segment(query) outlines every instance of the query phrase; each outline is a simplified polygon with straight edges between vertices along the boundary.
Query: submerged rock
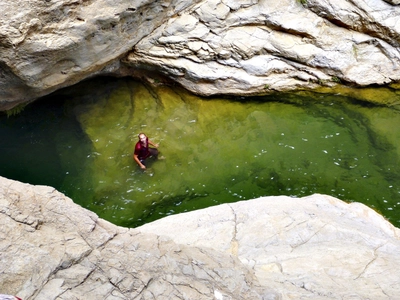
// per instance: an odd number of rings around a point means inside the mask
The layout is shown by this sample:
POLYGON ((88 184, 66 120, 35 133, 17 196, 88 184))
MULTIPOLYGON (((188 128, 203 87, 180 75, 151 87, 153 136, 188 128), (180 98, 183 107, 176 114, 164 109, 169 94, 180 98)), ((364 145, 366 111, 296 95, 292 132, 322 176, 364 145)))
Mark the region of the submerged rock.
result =
POLYGON ((0 177, 0 271, 0 290, 4 293, 13 294, 23 299, 161 299, 341 299, 349 298, 393 299, 400 294, 397 275, 400 264, 400 248, 399 231, 376 212, 359 203, 348 204, 329 196, 315 195, 299 199, 284 197, 269 197, 213 207, 193 212, 168 217, 134 229, 118 227, 98 218, 95 214, 73 203, 69 198, 49 187, 28 185, 0 177))
POLYGON ((263 1, 247 0, 233 1, 207 0, 183 1, 179 0, 149 1, 76 1, 72 0, 50 1, 29 1, 16 0, 1 2, 0 9, 5 12, 0 23, 0 110, 8 109, 84 79, 98 75, 133 76, 159 82, 158 74, 163 74, 164 78, 180 83, 187 89, 200 95, 226 94, 241 95, 267 94, 271 92, 334 85, 340 83, 355 86, 381 85, 398 82, 400 78, 399 28, 400 8, 397 1, 369 0, 357 3, 349 0, 340 0, 333 4, 328 1, 301 0, 263 1))

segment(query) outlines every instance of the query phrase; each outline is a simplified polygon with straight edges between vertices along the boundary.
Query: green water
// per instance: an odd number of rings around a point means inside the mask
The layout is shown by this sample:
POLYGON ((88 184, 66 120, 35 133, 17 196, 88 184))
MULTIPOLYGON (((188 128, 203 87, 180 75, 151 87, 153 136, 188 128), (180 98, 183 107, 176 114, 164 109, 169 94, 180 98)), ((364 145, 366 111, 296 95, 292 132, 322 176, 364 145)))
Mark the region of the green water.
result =
POLYGON ((103 78, 83 83, 52 95, 27 107, 22 113, 14 117, 1 116, 0 133, 3 141, 0 147, 0 175, 30 183, 52 185, 72 198, 76 202, 115 224, 132 227, 169 215, 224 203, 271 195, 303 196, 318 193, 328 194, 344 200, 361 202, 379 211, 395 225, 400 226, 400 168, 398 163, 400 152, 400 113, 397 109, 370 105, 340 95, 312 94, 305 96, 285 94, 256 98, 224 99, 200 99, 176 87, 153 88, 132 80, 103 78), (132 155, 138 132, 145 132, 151 140, 159 144, 160 155, 166 159, 149 162, 148 169, 144 172, 133 162, 132 155))

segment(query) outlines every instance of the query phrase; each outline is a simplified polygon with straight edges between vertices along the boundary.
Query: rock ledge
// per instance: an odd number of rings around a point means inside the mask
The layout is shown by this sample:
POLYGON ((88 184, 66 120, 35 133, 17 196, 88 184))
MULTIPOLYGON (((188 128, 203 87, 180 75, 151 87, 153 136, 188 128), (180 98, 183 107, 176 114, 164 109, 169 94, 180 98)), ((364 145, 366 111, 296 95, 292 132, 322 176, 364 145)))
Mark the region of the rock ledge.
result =
POLYGON ((146 79, 151 82, 172 81, 199 95, 261 95, 279 91, 288 91, 318 88, 322 86, 334 86, 339 83, 360 87, 398 83, 400 79, 400 25, 400 8, 398 0, 367 0, 363 1, 341 0, 332 1, 312 0, 262 0, 164 0, 160 1, 138 0, 133 1, 73 0, 30 0, 15 0, 0 2, 0 10, 5 12, 0 23, 0 110, 10 109, 21 103, 30 101, 59 89, 97 75, 130 76, 146 79))
POLYGON ((99 218, 52 188, 43 186, 32 186, 0 177, 0 291, 5 294, 12 294, 25 299, 261 299, 394 299, 399 295, 398 272, 400 265, 400 247, 399 230, 374 211, 359 203, 347 204, 335 198, 318 194, 303 198, 269 197, 213 207, 193 212, 168 217, 134 229, 118 227, 99 218))

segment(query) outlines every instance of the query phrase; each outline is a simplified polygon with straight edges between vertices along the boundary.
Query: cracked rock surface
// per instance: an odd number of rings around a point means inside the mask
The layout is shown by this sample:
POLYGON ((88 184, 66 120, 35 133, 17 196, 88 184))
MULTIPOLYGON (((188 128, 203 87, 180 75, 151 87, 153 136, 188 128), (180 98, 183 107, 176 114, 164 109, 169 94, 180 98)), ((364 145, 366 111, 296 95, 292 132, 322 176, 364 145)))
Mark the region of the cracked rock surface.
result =
POLYGON ((14 294, 23 299, 161 299, 212 299, 215 293, 229 299, 260 299, 275 295, 274 291, 260 285, 254 273, 236 257, 224 252, 204 247, 192 247, 178 244, 169 238, 151 233, 143 233, 136 229, 121 228, 100 219, 93 213, 82 208, 63 195, 52 188, 43 186, 32 186, 0 177, 0 290, 7 294, 14 294))
POLYGON ((161 73, 167 80, 177 82, 189 90, 200 95, 228 94, 233 95, 255 95, 273 92, 334 85, 339 82, 354 86, 382 85, 399 82, 400 76, 400 9, 398 0, 338 0, 334 1, 296 0, 164 0, 160 1, 140 0, 127 1, 83 0, 14 0, 0 2, 0 9, 3 13, 0 23, 0 110, 10 109, 20 103, 32 100, 58 89, 97 75, 132 76, 155 81, 159 80, 155 74, 161 73))
POLYGON ((23 299, 238 299, 395 299, 400 293, 398 274, 400 266, 400 231, 374 211, 359 203, 347 204, 335 198, 323 195, 313 195, 305 198, 269 197, 213 207, 193 212, 168 217, 134 229, 118 227, 99 218, 93 213, 75 204, 68 198, 50 187, 29 185, 0 177, 0 289, 2 293, 15 295, 23 299))

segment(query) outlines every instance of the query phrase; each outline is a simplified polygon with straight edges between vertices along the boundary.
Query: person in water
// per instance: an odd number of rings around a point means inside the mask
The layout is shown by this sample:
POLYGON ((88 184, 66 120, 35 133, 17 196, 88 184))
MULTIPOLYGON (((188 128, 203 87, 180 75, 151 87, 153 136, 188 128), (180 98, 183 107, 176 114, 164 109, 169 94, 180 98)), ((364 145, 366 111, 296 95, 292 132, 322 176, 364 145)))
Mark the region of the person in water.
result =
POLYGON ((133 157, 135 161, 140 167, 141 169, 145 170, 146 168, 144 161, 151 156, 157 158, 158 154, 159 153, 157 149, 159 145, 154 143, 148 139, 148 137, 143 133, 138 134, 139 141, 136 143, 134 152, 133 157), (150 148, 149 145, 150 145, 156 148, 150 148))

